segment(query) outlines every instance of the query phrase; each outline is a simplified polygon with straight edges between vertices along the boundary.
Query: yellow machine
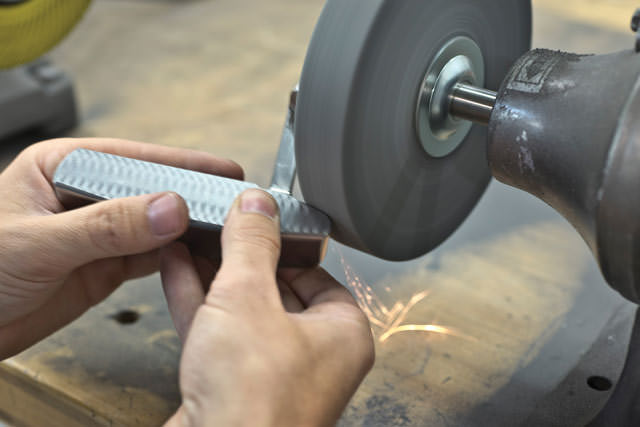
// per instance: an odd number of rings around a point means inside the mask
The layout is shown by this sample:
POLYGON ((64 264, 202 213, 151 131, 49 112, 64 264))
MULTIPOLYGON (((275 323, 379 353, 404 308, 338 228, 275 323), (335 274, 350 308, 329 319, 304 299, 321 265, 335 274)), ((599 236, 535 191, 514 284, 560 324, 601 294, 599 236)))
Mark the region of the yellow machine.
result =
POLYGON ((30 62, 38 58, 48 51, 64 38, 81 18, 89 5, 90 0, 0 0, 0 68, 9 68, 30 62))
POLYGON ((44 137, 56 135, 73 127, 77 121, 76 106, 71 79, 63 72, 42 56, 62 40, 80 20, 90 4, 90 0, 0 0, 0 140, 28 130, 34 130, 44 137))

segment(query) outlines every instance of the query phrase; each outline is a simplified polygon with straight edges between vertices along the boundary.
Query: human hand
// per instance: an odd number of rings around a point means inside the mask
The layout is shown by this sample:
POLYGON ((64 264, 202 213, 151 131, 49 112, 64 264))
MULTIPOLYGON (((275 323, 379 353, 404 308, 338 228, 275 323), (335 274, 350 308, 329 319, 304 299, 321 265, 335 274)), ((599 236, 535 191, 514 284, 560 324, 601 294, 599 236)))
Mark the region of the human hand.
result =
POLYGON ((85 148, 235 178, 242 178, 242 169, 233 162, 193 151, 120 140, 96 139, 46 141, 27 148, 0 175, 0 312, 0 360, 19 352, 67 324, 105 298, 125 280, 148 275, 158 269, 158 248, 179 237, 188 227, 188 210, 183 200, 173 193, 154 194, 103 202, 66 212, 56 196, 52 182, 54 171, 62 159, 75 148, 85 148))
POLYGON ((249 190, 241 195, 231 209, 222 234, 223 262, 206 296, 201 279, 203 275, 183 244, 175 243, 164 249, 161 255, 161 273, 170 311, 184 346, 180 369, 180 384, 183 400, 182 406, 168 424, 178 426, 321 426, 334 424, 374 362, 374 345, 368 320, 348 291, 323 270, 277 270, 280 246, 278 207, 270 196, 259 190, 249 190))

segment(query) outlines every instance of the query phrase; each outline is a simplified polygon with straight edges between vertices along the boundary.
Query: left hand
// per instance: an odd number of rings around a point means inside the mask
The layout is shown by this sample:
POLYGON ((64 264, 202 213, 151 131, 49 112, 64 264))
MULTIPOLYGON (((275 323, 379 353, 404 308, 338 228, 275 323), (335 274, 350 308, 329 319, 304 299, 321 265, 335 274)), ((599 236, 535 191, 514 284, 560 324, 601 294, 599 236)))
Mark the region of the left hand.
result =
POLYGON ((56 197, 52 179, 56 167, 65 156, 76 148, 84 148, 238 179, 242 179, 242 169, 236 164, 205 153, 120 140, 97 139, 47 141, 26 148, 0 176, 0 304, 0 360, 19 352, 74 320, 91 307, 104 299, 124 281, 150 274, 158 269, 158 249, 181 236, 188 226, 188 210, 183 200, 172 192, 107 201, 67 212, 56 197))

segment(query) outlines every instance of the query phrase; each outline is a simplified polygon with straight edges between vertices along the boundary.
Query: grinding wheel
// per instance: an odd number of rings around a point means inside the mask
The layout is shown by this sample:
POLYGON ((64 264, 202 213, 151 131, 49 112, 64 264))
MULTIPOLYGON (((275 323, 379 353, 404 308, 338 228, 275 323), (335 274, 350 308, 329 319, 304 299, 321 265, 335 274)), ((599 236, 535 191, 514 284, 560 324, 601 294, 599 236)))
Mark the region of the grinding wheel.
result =
POLYGON ((0 0, 0 69, 9 68, 29 62, 41 56, 63 39, 80 19, 89 5, 90 0, 0 0))
POLYGON ((457 41, 463 40, 461 53, 468 44, 482 57, 476 61, 476 82, 496 91, 513 63, 530 48, 531 26, 531 0, 328 0, 313 35, 302 74, 296 112, 296 154, 301 190, 306 201, 327 213, 333 221, 332 237, 341 242, 384 259, 399 261, 418 257, 436 247, 458 228, 474 207, 486 188, 490 178, 486 157, 486 130, 479 126, 458 129, 456 145, 429 155, 426 145, 432 143, 418 137, 416 113, 421 92, 431 68, 459 54, 455 48, 457 41))

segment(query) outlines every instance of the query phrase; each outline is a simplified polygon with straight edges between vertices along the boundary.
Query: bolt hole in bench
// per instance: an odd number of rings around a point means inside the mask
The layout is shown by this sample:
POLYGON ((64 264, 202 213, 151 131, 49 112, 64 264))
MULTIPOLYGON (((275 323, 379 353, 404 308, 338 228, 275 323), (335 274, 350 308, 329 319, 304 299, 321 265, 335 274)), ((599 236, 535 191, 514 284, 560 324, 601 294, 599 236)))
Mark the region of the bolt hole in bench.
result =
POLYGON ((111 316, 115 321, 121 324, 126 325, 133 324, 138 321, 140 317, 139 313, 133 310, 122 310, 111 316))

